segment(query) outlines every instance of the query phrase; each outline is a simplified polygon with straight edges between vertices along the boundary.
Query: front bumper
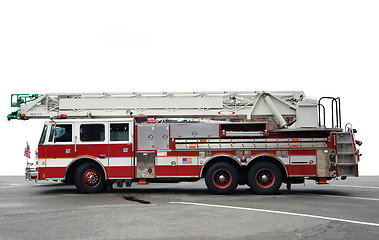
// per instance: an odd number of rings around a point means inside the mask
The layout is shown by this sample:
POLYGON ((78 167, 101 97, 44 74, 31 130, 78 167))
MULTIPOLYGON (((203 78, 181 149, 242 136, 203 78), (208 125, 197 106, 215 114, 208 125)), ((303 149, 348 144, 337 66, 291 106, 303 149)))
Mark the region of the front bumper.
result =
POLYGON ((36 166, 35 168, 32 164, 28 164, 25 170, 25 180, 28 181, 38 181, 39 178, 38 174, 38 170, 36 166))

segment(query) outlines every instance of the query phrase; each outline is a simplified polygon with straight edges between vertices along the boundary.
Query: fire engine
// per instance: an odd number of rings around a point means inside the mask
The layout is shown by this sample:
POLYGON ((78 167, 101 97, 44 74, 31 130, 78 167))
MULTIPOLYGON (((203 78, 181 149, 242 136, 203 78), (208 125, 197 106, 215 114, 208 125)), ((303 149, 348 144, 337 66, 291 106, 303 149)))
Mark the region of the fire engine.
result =
POLYGON ((38 157, 36 166, 28 164, 25 176, 27 180, 57 180, 75 184, 78 190, 84 193, 94 193, 115 187, 129 187, 133 182, 143 184, 158 182, 198 181, 203 177, 210 192, 216 194, 232 194, 239 185, 247 184, 255 194, 275 194, 284 182, 290 191, 292 184, 304 183, 305 179, 312 180, 319 184, 326 184, 328 180, 339 178, 344 179, 348 176, 358 176, 358 163, 360 155, 357 145, 362 143, 355 139, 355 131, 350 123, 341 128, 341 109, 340 98, 326 97, 318 99, 306 97, 303 91, 244 92, 209 92, 117 93, 84 93, 24 94, 12 94, 12 106, 18 109, 7 116, 9 120, 46 119, 38 145, 38 157))

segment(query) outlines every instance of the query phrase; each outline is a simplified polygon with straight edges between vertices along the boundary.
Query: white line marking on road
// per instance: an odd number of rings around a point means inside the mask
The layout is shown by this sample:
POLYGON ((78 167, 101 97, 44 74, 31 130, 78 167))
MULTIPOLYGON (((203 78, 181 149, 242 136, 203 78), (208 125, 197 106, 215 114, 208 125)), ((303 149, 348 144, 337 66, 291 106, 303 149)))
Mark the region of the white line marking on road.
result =
POLYGON ((379 189, 379 187, 375 187, 365 186, 359 186, 345 185, 332 185, 335 186, 349 187, 356 188, 360 188, 375 189, 379 189))
POLYGON ((251 208, 243 207, 229 206, 223 205, 205 204, 201 203, 185 202, 171 202, 169 203, 176 204, 182 204, 189 205, 202 206, 209 207, 222 208, 233 209, 242 210, 253 211, 271 213, 287 215, 313 218, 326 220, 344 222, 357 224, 373 226, 379 227, 379 223, 375 223, 359 221, 329 217, 315 215, 298 213, 288 212, 273 210, 263 209, 251 208))
POLYGON ((362 200, 377 201, 379 201, 379 199, 375 198, 370 198, 358 197, 346 196, 330 195, 324 195, 314 194, 310 194, 313 195, 321 196, 325 197, 329 197, 344 198, 348 198, 362 200))
POLYGON ((9 185, 1 186, 0 185, 0 189, 3 188, 10 188, 19 187, 23 187, 28 185, 30 184, 7 184, 9 185))

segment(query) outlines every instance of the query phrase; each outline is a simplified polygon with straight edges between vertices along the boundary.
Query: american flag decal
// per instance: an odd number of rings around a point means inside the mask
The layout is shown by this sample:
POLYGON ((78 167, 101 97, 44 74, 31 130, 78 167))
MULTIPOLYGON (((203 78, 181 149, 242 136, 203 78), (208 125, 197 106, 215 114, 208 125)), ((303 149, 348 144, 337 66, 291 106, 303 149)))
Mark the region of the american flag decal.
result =
POLYGON ((192 164, 192 158, 183 158, 183 164, 192 164))

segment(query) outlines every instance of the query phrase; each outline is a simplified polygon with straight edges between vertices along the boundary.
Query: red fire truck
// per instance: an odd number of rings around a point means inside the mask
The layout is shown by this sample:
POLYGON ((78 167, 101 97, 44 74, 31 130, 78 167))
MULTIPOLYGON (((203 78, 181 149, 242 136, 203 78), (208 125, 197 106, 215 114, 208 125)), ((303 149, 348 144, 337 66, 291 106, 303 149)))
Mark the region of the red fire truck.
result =
POLYGON ((243 92, 117 93, 80 93, 36 94, 30 95, 16 94, 12 95, 12 106, 19 108, 7 118, 24 120, 44 118, 51 119, 45 122, 38 146, 38 158, 36 166, 28 165, 26 172, 26 180, 57 180, 74 183, 79 191, 86 193, 100 192, 107 188, 129 186, 134 182, 141 183, 195 181, 204 178, 210 192, 217 194, 229 194, 234 192, 238 185, 247 184, 256 194, 274 194, 284 182, 290 191, 291 184, 302 183, 307 179, 313 180, 320 184, 337 177, 344 179, 348 176, 358 176, 358 163, 360 154, 357 146, 362 142, 355 140, 355 131, 349 123, 342 130, 341 122, 340 99, 328 97, 319 99, 307 98, 302 91, 285 91, 281 92, 243 92))

